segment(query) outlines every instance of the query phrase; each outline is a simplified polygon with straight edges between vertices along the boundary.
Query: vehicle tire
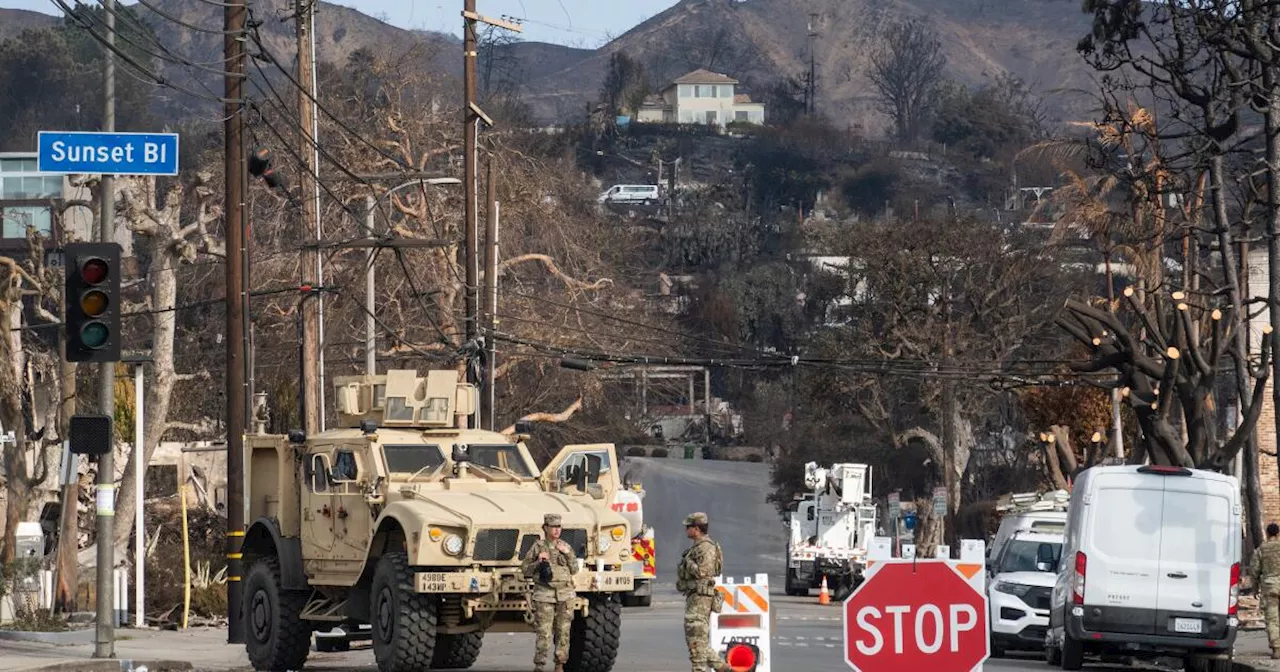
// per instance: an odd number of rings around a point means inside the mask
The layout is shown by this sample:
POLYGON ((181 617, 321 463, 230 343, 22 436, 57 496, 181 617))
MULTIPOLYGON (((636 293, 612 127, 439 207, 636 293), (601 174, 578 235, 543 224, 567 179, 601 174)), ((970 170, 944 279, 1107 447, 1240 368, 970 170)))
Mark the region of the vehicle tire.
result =
POLYGON ((414 575, 403 550, 382 555, 376 567, 371 586, 371 602, 372 638, 375 657, 380 672, 415 672, 429 667, 432 663, 437 637, 438 615, 438 601, 434 596, 415 593, 414 588, 414 575))
POLYGON ((1080 670, 1083 666, 1084 654, 1083 643, 1078 640, 1073 639, 1069 634, 1064 632, 1061 653, 1061 669, 1066 670, 1080 670))
POLYGON ((310 624, 302 620, 300 615, 308 598, 307 592, 283 590, 280 566, 278 558, 269 556, 256 560, 245 577, 243 599, 243 617, 247 655, 255 670, 271 672, 302 669, 310 651, 312 629, 310 624))
POLYGON ((620 642, 622 612, 620 600, 609 593, 588 595, 587 615, 576 614, 571 626, 570 647, 565 672, 610 672, 614 666, 620 642))
POLYGON ((795 570, 788 569, 785 581, 785 593, 789 596, 807 596, 809 592, 809 587, 801 584, 796 577, 795 570))
POLYGON ((441 634, 437 636, 431 667, 435 669, 467 669, 474 665, 480 653, 484 635, 483 630, 469 633, 441 634))
POLYGON ((1057 647, 1046 646, 1044 651, 1047 665, 1052 666, 1060 666, 1061 652, 1057 647))

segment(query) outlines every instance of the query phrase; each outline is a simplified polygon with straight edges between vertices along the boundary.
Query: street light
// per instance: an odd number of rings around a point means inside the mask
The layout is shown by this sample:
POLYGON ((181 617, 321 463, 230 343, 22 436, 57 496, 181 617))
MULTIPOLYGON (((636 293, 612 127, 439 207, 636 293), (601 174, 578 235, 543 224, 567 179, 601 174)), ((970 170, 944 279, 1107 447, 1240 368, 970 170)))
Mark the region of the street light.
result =
MULTIPOLYGON (((375 296, 375 278, 373 261, 378 245, 370 245, 366 253, 366 295, 365 299, 366 327, 365 349, 366 353, 366 374, 376 375, 375 296)), ((400 190, 413 186, 437 186, 462 184, 461 179, 449 177, 426 177, 407 181, 384 192, 376 198, 365 196, 366 218, 365 224, 366 232, 371 239, 375 237, 374 213, 377 202, 400 190)))

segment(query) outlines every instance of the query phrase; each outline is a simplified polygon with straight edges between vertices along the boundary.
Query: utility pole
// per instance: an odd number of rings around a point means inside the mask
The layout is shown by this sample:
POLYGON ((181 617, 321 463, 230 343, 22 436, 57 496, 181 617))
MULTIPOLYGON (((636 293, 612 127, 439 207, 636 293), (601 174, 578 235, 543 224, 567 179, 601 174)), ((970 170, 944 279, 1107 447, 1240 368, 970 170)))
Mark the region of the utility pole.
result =
POLYGON ((487 215, 485 245, 485 281, 484 304, 485 325, 484 410, 483 408, 484 428, 496 431, 495 379, 496 371, 496 341, 493 335, 499 321, 496 315, 497 302, 498 244, 499 204, 496 199, 496 189, 491 158, 488 165, 487 186, 487 215))
POLYGON ((243 193, 247 181, 243 131, 243 83, 246 63, 244 43, 246 3, 229 2, 224 5, 225 98, 224 199, 226 248, 225 281, 225 330, 226 431, 228 486, 226 551, 227 555, 228 643, 244 643, 241 607, 243 569, 240 553, 244 534, 244 443, 247 396, 245 381, 244 305, 247 299, 244 274, 245 231, 243 193))
MULTIPOLYGON (((464 20, 464 116, 465 132, 464 155, 464 198, 465 290, 465 340, 474 343, 479 334, 479 309, 480 289, 479 285, 477 151, 479 124, 482 120, 491 127, 494 123, 477 104, 477 60, 478 54, 477 23, 484 23, 523 33, 522 27, 510 22, 481 16, 477 13, 476 0, 464 0, 463 16, 464 20)), ((476 383, 472 367, 467 367, 468 382, 476 383)))
POLYGON ((809 57, 809 68, 806 80, 806 114, 812 116, 816 114, 816 56, 815 51, 818 34, 815 29, 815 21, 819 15, 811 12, 808 27, 809 57))
MULTIPOLYGON (((367 252, 366 259, 366 294, 365 301, 366 323, 366 340, 365 347, 366 375, 376 375, 375 289, 375 277, 374 260, 378 248, 370 247, 367 252)), ((375 218, 375 199, 371 196, 365 196, 365 224, 366 232, 370 237, 374 236, 375 218)))
MULTIPOLYGON (((114 521, 115 476, 114 471, 114 441, 112 448, 98 458, 96 522, 97 563, 96 572, 96 620, 94 658, 114 658, 114 521)), ((104 56, 104 103, 103 132, 115 132, 115 0, 103 0, 107 45, 104 56)), ((104 174, 101 179, 101 193, 99 241, 112 242, 114 238, 114 202, 115 194, 114 177, 104 174)), ((101 362, 99 366, 99 408, 101 413, 114 418, 114 362, 101 362)))
MULTIPOLYGON (((464 203, 465 283, 465 338, 468 343, 474 342, 477 336, 478 284, 478 265, 477 242, 478 237, 477 190, 477 156, 478 132, 481 112, 477 102, 477 27, 476 0, 464 0, 464 104, 465 128, 464 167, 464 203)), ((472 378, 473 367, 467 367, 468 378, 472 378)))
MULTIPOLYGON (((313 26, 315 4, 313 0, 295 0, 297 48, 298 113, 299 117, 300 155, 304 162, 300 177, 300 193, 302 197, 304 236, 314 233, 320 239, 318 201, 309 194, 318 184, 315 173, 318 162, 314 160, 316 147, 314 132, 315 118, 312 99, 314 92, 307 90, 312 86, 314 65, 309 44, 313 26)), ((318 295, 315 301, 302 301, 298 309, 302 311, 301 371, 304 406, 303 429, 308 435, 322 430, 323 405, 320 379, 320 305, 318 295)), ((320 249, 304 248, 300 285, 321 286, 320 249)))

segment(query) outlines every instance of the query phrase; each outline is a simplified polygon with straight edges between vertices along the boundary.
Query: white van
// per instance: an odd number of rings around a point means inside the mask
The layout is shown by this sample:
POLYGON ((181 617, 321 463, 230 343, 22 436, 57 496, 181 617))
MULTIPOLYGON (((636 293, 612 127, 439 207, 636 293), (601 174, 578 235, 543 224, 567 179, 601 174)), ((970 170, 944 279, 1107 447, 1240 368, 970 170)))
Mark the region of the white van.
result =
POLYGON ((1180 466, 1099 466, 1081 472, 1071 495, 1064 546, 1051 599, 1050 626, 1045 642, 1049 664, 1061 663, 1062 669, 1079 670, 1086 654, 1118 654, 1131 657, 1182 656, 1191 670, 1199 658, 1213 671, 1231 669, 1230 655, 1236 637, 1242 532, 1239 484, 1234 477, 1180 466))
POLYGON ((1056 571, 1063 544, 1064 535, 1022 531, 1014 534, 989 564, 988 607, 990 622, 990 649, 992 657, 1001 658, 1007 650, 1043 651, 1047 628, 1052 589, 1056 580, 1056 571))
POLYGON ((659 185, 614 185, 598 197, 600 203, 640 203, 647 205, 658 202, 659 198, 659 185))

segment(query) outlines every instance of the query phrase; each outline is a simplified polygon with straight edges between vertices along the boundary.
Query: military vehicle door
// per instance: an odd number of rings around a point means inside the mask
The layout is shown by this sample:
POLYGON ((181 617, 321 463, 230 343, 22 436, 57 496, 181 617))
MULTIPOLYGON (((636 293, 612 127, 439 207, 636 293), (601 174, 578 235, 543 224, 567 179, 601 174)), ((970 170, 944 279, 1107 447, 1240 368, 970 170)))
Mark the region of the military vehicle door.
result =
POLYGON ((308 447, 302 464, 303 484, 301 491, 301 542, 304 561, 309 564, 315 559, 328 557, 334 547, 334 518, 332 502, 333 484, 331 480, 333 445, 313 445, 308 447))
POLYGON ((336 445, 333 451, 330 475, 335 545, 329 557, 334 561, 333 568, 335 572, 351 574, 349 582, 354 582, 363 569, 369 544, 372 538, 373 513, 365 494, 366 487, 371 486, 376 477, 376 471, 366 442, 336 445))
POLYGON ((584 444, 565 446, 542 472, 540 479, 545 490, 570 494, 590 493, 611 504, 620 486, 615 447, 611 444, 584 444))

